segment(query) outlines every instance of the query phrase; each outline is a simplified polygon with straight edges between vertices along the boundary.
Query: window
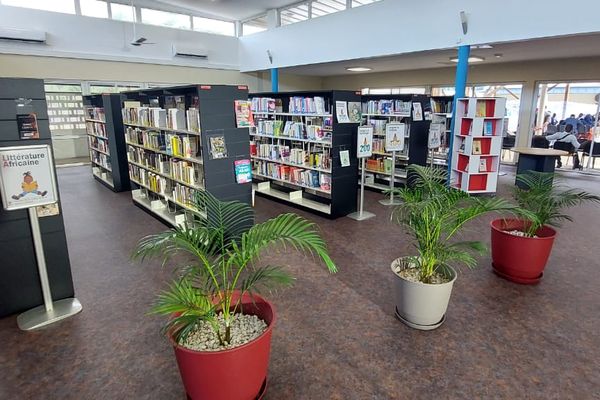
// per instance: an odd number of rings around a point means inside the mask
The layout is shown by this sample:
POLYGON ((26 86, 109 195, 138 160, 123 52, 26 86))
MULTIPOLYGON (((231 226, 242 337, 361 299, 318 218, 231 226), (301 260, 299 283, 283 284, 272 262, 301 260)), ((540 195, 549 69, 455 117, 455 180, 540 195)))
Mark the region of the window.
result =
POLYGON ((66 13, 71 14, 75 14, 75 5, 74 0, 5 0, 1 0, 1 3, 4 5, 21 7, 42 10, 66 13))
POLYGON ((280 22, 282 26, 291 24, 309 19, 308 3, 303 3, 305 4, 300 4, 295 6, 280 10, 280 22))
POLYGON ((135 10, 131 6, 114 3, 110 3, 112 19, 121 21, 134 22, 135 20, 135 10))
POLYGON ((242 36, 247 35, 267 30, 268 26, 266 15, 265 15, 242 23, 242 36))
POLYGON ((427 88, 423 87, 402 87, 404 88, 400 88, 392 89, 392 94, 426 94, 427 90, 427 88))
POLYGON ((81 88, 80 84, 64 84, 59 83, 55 84, 45 84, 49 123, 50 129, 53 137, 64 135, 83 134, 85 129, 84 116, 81 88))
POLYGON ((90 87, 90 94, 116 93, 118 93, 131 90, 140 89, 141 85, 131 84, 133 85, 123 84, 91 84, 90 87))
POLYGON ((453 86, 446 86, 442 87, 432 87, 431 94, 433 96, 454 96, 455 92, 455 87, 453 86))
POLYGON ((180 29, 190 29, 190 17, 187 15, 143 8, 141 10, 141 18, 143 23, 180 29))
POLYGON ((100 18, 108 18, 108 6, 106 1, 96 0, 80 0, 81 15, 88 16, 100 18))
POLYGON ((315 18, 321 16, 345 10, 346 8, 346 0, 316 0, 311 3, 311 18, 315 18))
POLYGON ((235 36, 235 26, 233 22, 230 22, 200 17, 193 17, 193 30, 203 32, 230 36, 235 36))
POLYGON ((353 8, 369 4, 379 1, 381 0, 352 0, 352 8, 353 8))

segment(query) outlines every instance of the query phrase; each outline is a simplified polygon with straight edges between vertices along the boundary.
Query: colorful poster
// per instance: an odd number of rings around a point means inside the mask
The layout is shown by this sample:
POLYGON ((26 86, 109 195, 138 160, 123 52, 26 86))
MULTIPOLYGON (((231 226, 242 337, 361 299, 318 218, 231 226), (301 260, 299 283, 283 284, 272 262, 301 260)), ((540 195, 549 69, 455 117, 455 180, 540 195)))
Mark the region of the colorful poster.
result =
POLYGON ((213 136, 209 137, 210 151, 210 159, 220 159, 227 158, 227 150, 226 146, 225 137, 221 135, 217 136, 213 136))
POLYGON ((36 114, 34 113, 30 113, 28 114, 17 114, 16 116, 19 135, 21 140, 39 139, 39 133, 36 114))
POLYGON ((340 123, 351 123, 348 113, 347 102, 343 101, 336 101, 336 116, 339 124, 340 123))
POLYGON ((359 102, 348 102, 348 108, 349 118, 352 123, 360 123, 361 121, 361 103, 359 102))
POLYGON ((0 189, 4 210, 16 210, 55 203, 58 199, 58 194, 54 177, 54 168, 51 151, 48 145, 8 147, 0 148, 0 189))
POLYGON ((385 130, 385 149, 387 152, 398 151, 404 151, 405 139, 406 125, 403 123, 392 123, 394 122, 386 124, 385 130))
POLYGON ((357 157, 359 158, 370 157, 372 154, 373 132, 373 126, 358 126, 357 141, 357 157))
POLYGON ((243 100, 234 100, 236 120, 236 125, 238 128, 243 127, 255 127, 254 122, 253 115, 251 111, 251 101, 243 100))
POLYGON ((435 123, 431 123, 430 126, 428 140, 428 149, 435 149, 441 147, 441 141, 442 133, 445 129, 445 124, 435 123))
POLYGON ((241 160, 237 160, 234 162, 235 174, 237 183, 240 184, 247 183, 252 181, 252 172, 251 161, 247 159, 243 159, 241 160))

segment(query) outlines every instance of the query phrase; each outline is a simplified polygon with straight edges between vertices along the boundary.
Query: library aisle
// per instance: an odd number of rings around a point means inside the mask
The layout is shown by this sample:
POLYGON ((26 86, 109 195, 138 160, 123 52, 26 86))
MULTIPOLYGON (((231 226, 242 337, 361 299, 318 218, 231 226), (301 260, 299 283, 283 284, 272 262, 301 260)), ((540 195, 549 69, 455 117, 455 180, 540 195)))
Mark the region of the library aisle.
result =
MULTIPOLYGON (((600 323, 597 310, 600 294, 589 276, 597 273, 598 260, 581 238, 597 237, 600 214, 587 205, 570 210, 578 223, 564 225, 542 284, 522 287, 496 277, 491 271, 489 256, 481 260, 479 270, 460 270, 446 324, 428 333, 406 328, 394 318, 390 262, 395 256, 412 252, 403 232, 389 221, 389 209, 377 203, 382 194, 366 192, 366 207, 378 217, 360 222, 345 218, 330 220, 257 196, 257 220, 262 220, 290 210, 318 223, 341 272, 332 276, 309 258, 279 254, 266 256, 274 262, 285 257, 297 279, 295 287, 271 298, 281 317, 274 332, 266 400, 309 399, 534 398, 586 398, 600 391, 597 375, 600 350, 596 328, 600 323)), ((140 265, 128 260, 131 250, 139 237, 167 229, 162 223, 132 204, 130 193, 114 193, 97 184, 86 166, 58 169, 75 290, 86 312, 45 329, 24 335, 17 329, 14 316, 0 320, 0 342, 4 348, 0 361, 5 372, 0 383, 1 399, 181 399, 186 398, 169 342, 159 333, 163 318, 146 315, 157 291, 172 275, 157 262, 140 265)), ((466 238, 489 238, 489 224, 479 222, 466 233, 466 238)), ((499 179, 499 195, 506 195, 515 181, 511 173, 499 179)), ((579 187, 584 183, 568 177, 567 182, 579 187)), ((598 181, 590 190, 598 190, 598 181)))

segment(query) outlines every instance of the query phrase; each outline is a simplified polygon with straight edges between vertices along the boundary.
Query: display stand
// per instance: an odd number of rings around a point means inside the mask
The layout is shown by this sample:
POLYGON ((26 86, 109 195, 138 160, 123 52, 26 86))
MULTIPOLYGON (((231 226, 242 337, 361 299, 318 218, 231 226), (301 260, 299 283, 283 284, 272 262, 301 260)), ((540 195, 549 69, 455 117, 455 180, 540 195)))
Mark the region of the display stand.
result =
MULTIPOLYGON (((380 200, 379 201, 380 204, 388 206, 401 204, 400 203, 400 201, 394 198, 394 190, 395 188, 394 179, 390 179, 390 191, 389 198, 380 200)), ((391 158, 392 162, 392 166, 395 166, 396 158, 396 151, 392 151, 392 155, 391 158)), ((364 164, 362 167, 363 173, 364 175, 364 164)))
POLYGON ((4 162, 0 169, 0 189, 3 207, 7 211, 13 211, 27 209, 28 213, 44 304, 24 312, 17 317, 17 324, 21 330, 33 330, 61 320, 76 314, 83 308, 76 298, 67 298, 53 302, 49 283, 41 231, 36 207, 53 204, 58 201, 58 192, 55 177, 51 150, 49 145, 4 147, 0 150, 3 160, 24 159, 37 161, 27 166, 27 172, 23 173, 23 168, 16 162, 4 162))
POLYGON ((373 127, 362 126, 358 128, 357 137, 357 156, 361 161, 361 169, 359 207, 359 211, 348 214, 348 217, 355 220, 360 221, 375 217, 375 214, 364 210, 364 196, 365 182, 366 158, 370 157, 372 153, 373 133, 373 127))

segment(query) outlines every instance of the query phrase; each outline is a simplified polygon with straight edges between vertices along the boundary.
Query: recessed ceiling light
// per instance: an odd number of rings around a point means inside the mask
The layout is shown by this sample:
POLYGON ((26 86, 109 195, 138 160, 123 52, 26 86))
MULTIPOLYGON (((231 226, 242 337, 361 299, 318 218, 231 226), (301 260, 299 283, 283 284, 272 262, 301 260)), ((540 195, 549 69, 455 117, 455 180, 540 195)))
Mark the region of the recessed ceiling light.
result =
POLYGON ((349 67, 345 69, 352 72, 362 72, 371 71, 372 69, 373 68, 365 67, 349 67))
MULTIPOLYGON (((485 60, 485 58, 477 56, 471 56, 468 58, 468 62, 481 62, 485 60)), ((457 63, 458 63, 458 57, 454 57, 450 58, 450 61, 457 63)))

